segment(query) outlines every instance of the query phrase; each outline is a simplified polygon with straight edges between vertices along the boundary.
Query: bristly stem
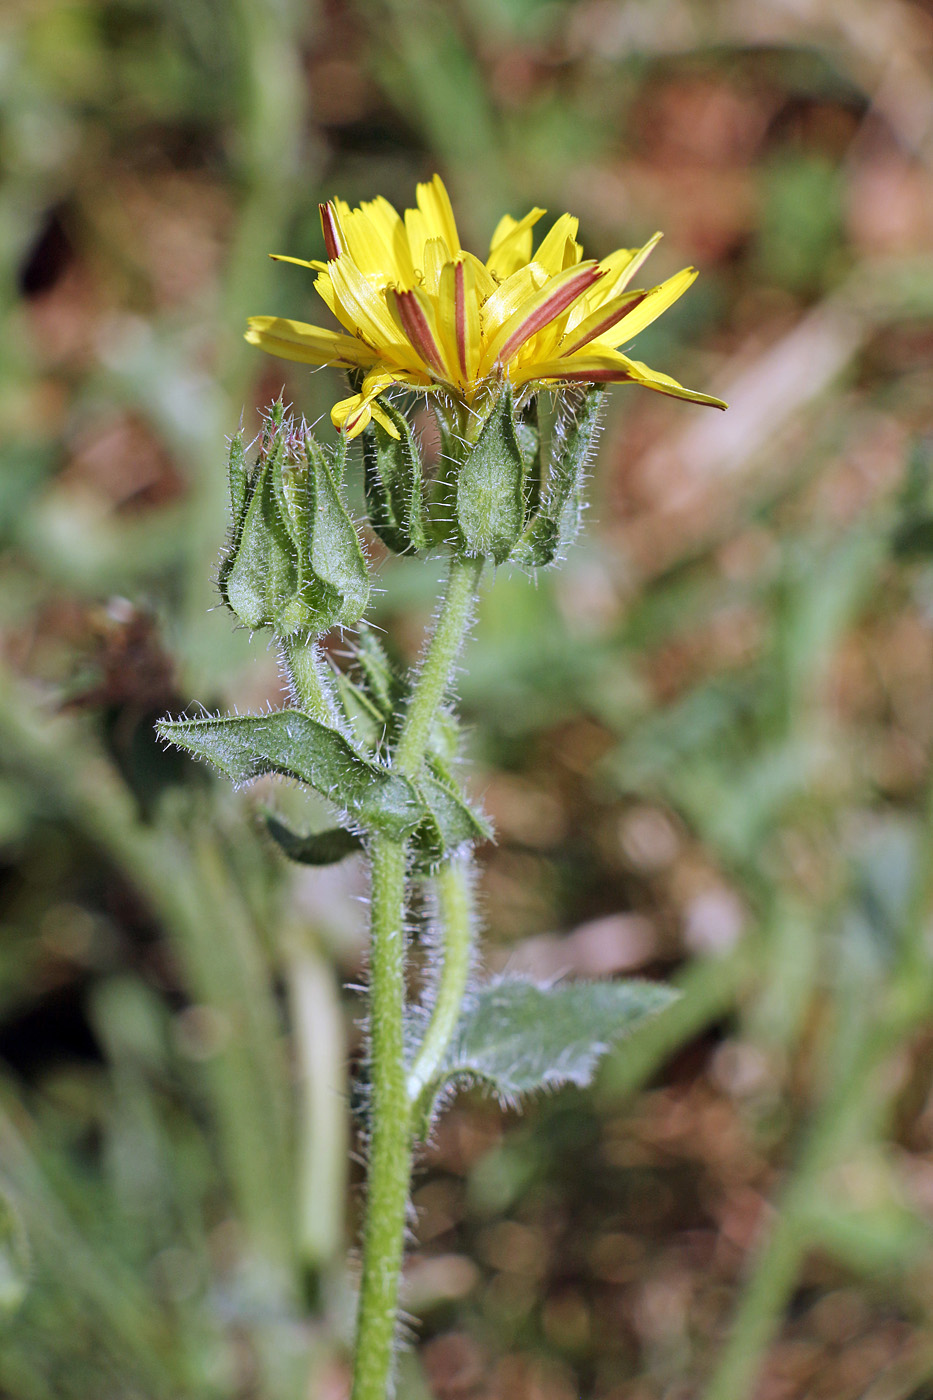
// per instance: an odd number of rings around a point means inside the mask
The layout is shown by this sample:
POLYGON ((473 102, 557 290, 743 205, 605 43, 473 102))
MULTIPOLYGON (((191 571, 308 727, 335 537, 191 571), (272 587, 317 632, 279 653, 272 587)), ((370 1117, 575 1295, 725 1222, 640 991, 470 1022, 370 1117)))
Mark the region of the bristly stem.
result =
POLYGON ((452 556, 447 591, 411 697, 394 757, 394 766, 406 776, 416 777, 423 763, 439 708, 447 692, 453 668, 471 622, 475 596, 484 560, 452 556))
POLYGON ((394 1348, 399 1277, 401 1268, 411 1165, 410 1107, 405 1086, 404 1032, 405 974, 405 939, 404 930, 406 851, 404 844, 376 835, 370 845, 371 875, 370 1034, 371 1092, 368 1190, 363 1245, 363 1273, 359 1303, 352 1400, 386 1400, 394 1348))
POLYGON ((301 637, 291 636, 281 639, 282 660, 296 701, 307 714, 321 723, 333 727, 337 721, 337 712, 333 695, 333 687, 320 646, 315 642, 301 637))
POLYGON ((473 906, 468 857, 452 859, 438 871, 435 881, 443 944, 443 963, 436 991, 435 1001, 428 1027, 408 1075, 407 1091, 410 1104, 415 1108, 437 1074, 457 1024, 467 986, 472 960, 473 906))
MULTIPOLYGON (((405 978, 405 933, 407 844, 374 834, 368 845, 371 863, 370 1045, 371 1081, 368 1193, 363 1238, 363 1272, 358 1312, 352 1400, 384 1400, 390 1392, 400 1278, 412 1158, 412 1104, 408 1092, 404 1036, 405 978)), ((425 759, 437 713, 449 687, 453 668, 471 622, 482 559, 467 560, 452 557, 447 591, 420 668, 394 755, 394 767, 406 776, 417 777, 425 759)))

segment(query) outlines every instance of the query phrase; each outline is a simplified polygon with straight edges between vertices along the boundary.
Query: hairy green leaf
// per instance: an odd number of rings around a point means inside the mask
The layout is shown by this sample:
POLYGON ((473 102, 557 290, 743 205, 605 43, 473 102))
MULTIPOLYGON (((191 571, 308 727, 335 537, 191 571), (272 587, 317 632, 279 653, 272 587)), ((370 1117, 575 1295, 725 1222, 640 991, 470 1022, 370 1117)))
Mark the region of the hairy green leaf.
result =
MULTIPOLYGON (((339 732, 292 708, 266 715, 164 721, 157 727, 160 737, 192 754, 208 759, 234 782, 244 782, 268 772, 294 778, 308 785, 346 811, 359 826, 401 839, 413 834, 417 867, 430 870, 463 844, 488 839, 491 831, 483 818, 470 806, 437 755, 430 759, 426 772, 416 783, 375 762, 362 757, 339 732)), ((272 831, 273 836, 292 858, 304 859, 294 851, 304 838, 272 831)))
POLYGON ((425 805, 412 782, 358 755, 342 735, 300 711, 291 709, 260 716, 244 716, 164 721, 157 726, 160 737, 193 754, 209 760, 234 782, 244 782, 268 772, 303 781, 350 814, 362 826, 401 839, 409 834, 425 816, 425 805))
POLYGON ((546 988, 522 980, 504 979, 484 987, 468 1001, 449 1050, 439 1083, 464 1077, 486 1082, 501 1099, 511 1102, 532 1091, 568 1083, 584 1086, 590 1082, 600 1058, 621 1038, 674 1001, 678 994, 666 985, 636 980, 612 982, 574 982, 546 988))
POLYGON ((485 818, 470 805, 438 756, 429 757, 427 772, 419 779, 418 786, 428 808, 428 815, 414 833, 414 841, 419 869, 433 869, 465 843, 475 844, 492 838, 492 830, 485 818))
POLYGON ((356 833, 339 827, 304 835, 295 832, 272 813, 265 813, 266 829, 284 854, 291 860, 301 864, 323 866, 336 863, 362 850, 362 840, 356 833))

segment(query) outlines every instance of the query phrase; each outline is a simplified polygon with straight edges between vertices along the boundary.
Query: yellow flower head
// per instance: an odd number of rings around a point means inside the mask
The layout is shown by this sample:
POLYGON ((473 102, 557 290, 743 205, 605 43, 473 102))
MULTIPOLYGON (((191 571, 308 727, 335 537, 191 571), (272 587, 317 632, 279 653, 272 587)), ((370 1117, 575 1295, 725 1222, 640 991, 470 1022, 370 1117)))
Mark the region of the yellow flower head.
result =
POLYGON ((534 252, 532 229, 545 211, 534 207, 521 221, 504 215, 495 230, 485 264, 462 247, 444 182, 438 177, 417 187, 417 206, 401 215, 382 197, 352 209, 338 198, 320 208, 328 261, 281 258, 317 270, 316 288, 346 334, 280 317, 251 317, 246 339, 279 357, 315 365, 336 365, 363 374, 359 391, 332 407, 332 422, 352 439, 374 418, 395 437, 395 426, 379 406, 378 397, 395 383, 420 391, 445 390, 467 406, 501 379, 508 378, 516 389, 584 383, 636 383, 665 394, 723 408, 722 401, 689 389, 618 350, 683 295, 697 274, 688 267, 650 290, 630 290, 630 283, 660 237, 658 233, 639 250, 620 249, 599 262, 585 258, 576 237, 579 221, 567 213, 559 217, 534 252))

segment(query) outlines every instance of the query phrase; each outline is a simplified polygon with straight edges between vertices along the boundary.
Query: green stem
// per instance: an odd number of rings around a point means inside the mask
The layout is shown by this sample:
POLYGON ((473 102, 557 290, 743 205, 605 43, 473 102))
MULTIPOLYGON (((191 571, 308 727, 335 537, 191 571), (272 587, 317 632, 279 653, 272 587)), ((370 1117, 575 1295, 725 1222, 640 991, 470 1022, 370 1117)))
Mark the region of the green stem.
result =
POLYGON ((472 962, 472 938, 473 914, 468 859, 455 859, 441 868, 436 877, 436 888, 444 942, 444 958, 431 1019, 408 1076, 407 1091, 410 1102, 414 1107, 436 1076, 457 1024, 472 962))
MULTIPOLYGON (((399 1285, 412 1160, 412 1108, 407 1086, 404 1039, 405 959, 404 919, 406 904, 407 844, 376 834, 370 840, 372 927, 370 979, 371 1117, 367 1206, 363 1237, 363 1271, 358 1314, 352 1400, 386 1400, 394 1350, 399 1285)), ((394 767, 406 776, 416 777, 424 762, 437 712, 450 684, 452 671, 470 624, 482 560, 466 560, 451 558, 448 588, 424 656, 394 756, 394 767)))
POLYGON ((372 936, 370 978, 371 1129, 367 1207, 363 1245, 363 1265, 352 1400, 385 1400, 394 1347, 398 1291, 411 1167, 410 1107, 406 1091, 404 1050, 405 956, 404 921, 406 858, 404 844, 376 835, 370 845, 372 869, 372 936))
POLYGON ((452 669, 461 648, 471 620, 475 595, 483 565, 483 559, 466 559, 452 556, 447 590, 411 699, 394 758, 394 766, 406 776, 417 776, 424 760, 438 709, 444 698, 450 682, 452 669))
POLYGON ((332 684, 320 646, 315 642, 299 637, 288 637, 281 640, 282 657, 295 698, 303 710, 315 720, 332 727, 337 724, 337 715, 332 684))

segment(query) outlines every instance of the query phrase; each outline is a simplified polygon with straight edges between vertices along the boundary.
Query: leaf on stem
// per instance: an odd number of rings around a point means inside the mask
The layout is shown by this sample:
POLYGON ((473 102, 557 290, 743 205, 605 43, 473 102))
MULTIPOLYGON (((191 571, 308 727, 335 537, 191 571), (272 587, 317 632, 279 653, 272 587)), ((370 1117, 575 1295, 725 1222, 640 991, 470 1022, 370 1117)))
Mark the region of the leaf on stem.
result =
POLYGON ((467 1001, 436 1086, 460 1079, 485 1082, 503 1102, 513 1103, 530 1092, 571 1083, 584 1088, 590 1082, 600 1059, 614 1044, 677 999, 677 991, 663 984, 634 980, 607 982, 576 982, 547 987, 516 979, 502 979, 484 987, 467 1001))
POLYGON ((395 839, 404 839, 425 816, 425 805, 412 782, 358 755, 342 735, 298 710, 289 709, 262 716, 243 716, 163 721, 156 727, 160 737, 192 754, 209 760, 234 782, 241 783, 268 773, 294 778, 310 786, 350 814, 361 827, 383 833, 395 839))
POLYGON ((338 827, 304 835, 295 832, 276 816, 268 811, 265 815, 266 829, 285 856, 297 863, 315 866, 323 866, 337 863, 362 850, 362 840, 357 833, 338 827))
POLYGON ((492 830, 485 817, 469 804, 439 758, 429 757, 427 771, 419 780, 418 785, 428 808, 428 814, 414 834, 417 868, 430 871, 447 859, 458 849, 467 844, 473 845, 491 839, 492 830))
MULTIPOLYGON (((263 715, 161 721, 157 728, 160 737, 194 755, 207 759, 237 784, 268 773, 293 778, 313 788, 348 813, 356 826, 401 840, 413 835, 417 868, 430 869, 465 844, 487 839, 491 832, 485 820, 471 808, 438 758, 432 758, 424 775, 416 783, 357 753, 341 734, 298 710, 290 709, 263 715)), ((315 864, 343 858, 333 854, 325 861, 313 857, 316 850, 328 849, 327 843, 317 848, 314 837, 303 838, 278 822, 272 834, 289 858, 315 864)))

